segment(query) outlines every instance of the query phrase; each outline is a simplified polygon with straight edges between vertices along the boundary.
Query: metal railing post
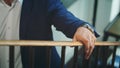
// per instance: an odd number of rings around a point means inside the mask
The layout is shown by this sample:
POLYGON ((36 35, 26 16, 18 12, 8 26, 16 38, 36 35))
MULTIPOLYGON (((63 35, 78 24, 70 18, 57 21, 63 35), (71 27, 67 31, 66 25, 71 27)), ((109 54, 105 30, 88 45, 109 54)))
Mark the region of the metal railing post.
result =
POLYGON ((51 55, 52 47, 48 46, 47 49, 47 61, 46 59, 47 64, 47 68, 50 68, 51 60, 51 55))
POLYGON ((76 46, 74 50, 74 54, 73 63, 73 68, 77 68, 78 64, 77 61, 78 63, 77 59, 78 61, 78 46, 76 46))
POLYGON ((62 46, 61 57, 61 68, 62 68, 66 67, 64 66, 65 64, 65 53, 66 47, 64 46, 62 46))
POLYGON ((9 49, 9 68, 14 68, 14 46, 10 46, 9 49))

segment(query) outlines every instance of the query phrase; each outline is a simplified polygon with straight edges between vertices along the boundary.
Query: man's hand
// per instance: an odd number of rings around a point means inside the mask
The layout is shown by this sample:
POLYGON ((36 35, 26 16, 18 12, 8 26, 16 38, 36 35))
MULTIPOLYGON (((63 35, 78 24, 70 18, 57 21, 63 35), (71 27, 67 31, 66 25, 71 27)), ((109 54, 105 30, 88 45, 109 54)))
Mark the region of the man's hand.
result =
POLYGON ((86 28, 84 27, 79 27, 76 32, 73 38, 74 43, 75 42, 78 41, 82 43, 83 43, 83 44, 85 47, 85 58, 88 59, 89 59, 90 56, 94 48, 94 43, 95 45, 96 38, 92 32, 86 28))

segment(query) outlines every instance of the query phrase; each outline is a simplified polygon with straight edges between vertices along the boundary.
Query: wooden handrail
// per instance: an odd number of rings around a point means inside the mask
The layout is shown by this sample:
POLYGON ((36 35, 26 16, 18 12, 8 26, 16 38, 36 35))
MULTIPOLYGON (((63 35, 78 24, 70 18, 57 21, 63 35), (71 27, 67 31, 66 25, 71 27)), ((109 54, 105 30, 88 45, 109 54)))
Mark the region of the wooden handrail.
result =
MULTIPOLYGON (((77 45, 82 46, 83 44, 79 42, 63 41, 43 41, 29 40, 0 40, 0 46, 79 46, 77 45)), ((97 42, 96 41, 95 46, 115 46, 113 45, 119 46, 120 44, 120 42, 109 42, 103 41, 105 42, 100 41, 102 42, 97 42)))

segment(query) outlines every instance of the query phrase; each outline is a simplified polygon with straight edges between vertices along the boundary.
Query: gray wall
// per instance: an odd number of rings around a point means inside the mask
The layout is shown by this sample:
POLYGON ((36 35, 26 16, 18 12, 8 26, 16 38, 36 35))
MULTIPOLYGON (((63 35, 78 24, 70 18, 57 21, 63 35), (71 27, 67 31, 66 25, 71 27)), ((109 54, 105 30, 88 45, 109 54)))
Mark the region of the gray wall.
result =
POLYGON ((103 32, 105 28, 117 15, 120 11, 119 9, 120 7, 120 0, 97 0, 99 1, 98 5, 97 14, 96 26, 97 32, 98 30, 101 35, 102 36, 98 39, 101 40, 102 39, 103 33, 103 32))

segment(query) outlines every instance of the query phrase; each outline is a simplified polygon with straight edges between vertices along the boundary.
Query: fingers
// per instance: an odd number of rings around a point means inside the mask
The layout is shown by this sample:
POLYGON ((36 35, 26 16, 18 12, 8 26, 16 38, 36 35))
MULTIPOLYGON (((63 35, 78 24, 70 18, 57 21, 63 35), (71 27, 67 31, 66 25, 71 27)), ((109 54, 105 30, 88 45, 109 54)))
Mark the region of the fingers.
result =
POLYGON ((76 38, 75 36, 73 39, 74 43, 75 41, 79 41, 79 42, 83 43, 83 44, 85 47, 85 59, 89 59, 90 56, 93 51, 94 47, 95 40, 93 40, 95 39, 90 36, 89 36, 85 38, 80 38, 83 40, 78 40, 77 38, 79 37, 76 38))
POLYGON ((73 41, 78 41, 82 43, 83 43, 83 44, 85 47, 85 57, 87 60, 90 56, 94 48, 94 43, 95 45, 96 38, 93 33, 88 30, 87 28, 81 27, 76 31, 76 32, 73 38, 73 41))
POLYGON ((85 59, 89 59, 90 56, 93 51, 94 47, 94 45, 90 43, 89 43, 88 47, 89 45, 88 51, 86 51, 85 55, 85 59))
POLYGON ((90 56, 94 49, 94 45, 96 40, 96 36, 95 38, 94 34, 87 32, 89 33, 85 34, 85 36, 81 38, 83 45, 84 43, 85 49, 85 59, 89 59, 90 56))
POLYGON ((96 38, 94 36, 90 36, 87 43, 85 46, 85 58, 88 59, 89 59, 90 56, 94 49, 94 46, 96 38), (87 46, 87 49, 89 50, 86 50, 86 46, 87 46))

